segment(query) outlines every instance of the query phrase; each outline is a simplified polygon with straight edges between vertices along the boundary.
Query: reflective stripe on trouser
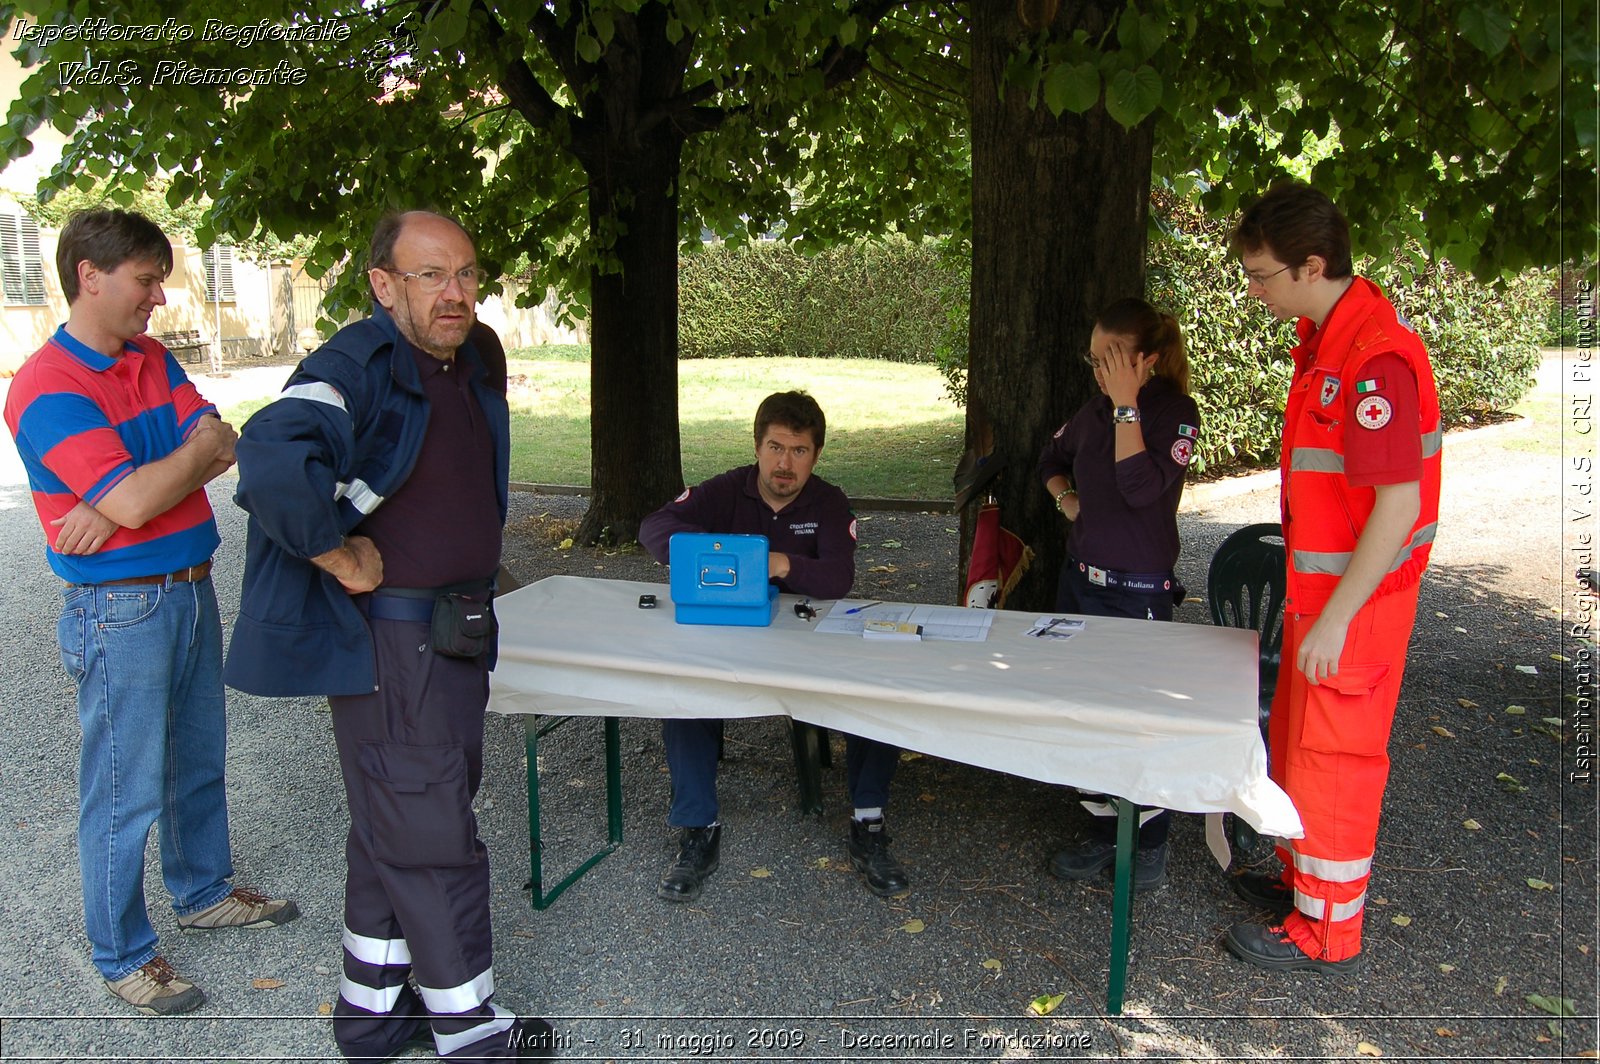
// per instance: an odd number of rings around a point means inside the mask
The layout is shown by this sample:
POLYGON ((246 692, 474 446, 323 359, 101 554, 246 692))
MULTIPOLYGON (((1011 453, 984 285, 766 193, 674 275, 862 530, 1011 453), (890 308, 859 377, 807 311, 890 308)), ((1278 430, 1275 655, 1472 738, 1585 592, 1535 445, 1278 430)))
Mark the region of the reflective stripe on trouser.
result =
POLYGON ((348 1057, 388 1058, 430 1027, 439 1054, 458 1061, 517 1059, 504 1036, 515 1018, 490 1003, 493 987, 489 864, 470 805, 481 779, 483 726, 488 687, 482 664, 433 654, 426 623, 371 620, 381 687, 372 695, 331 697, 333 725, 351 818, 346 850, 344 969, 334 1026, 339 1049, 348 1057))
POLYGON ((1313 615, 1284 616, 1283 662, 1269 720, 1269 743, 1273 777, 1295 801, 1306 835, 1278 847, 1297 906, 1284 923, 1290 938, 1309 955, 1339 961, 1360 952, 1362 915, 1389 766, 1387 748, 1415 614, 1418 590, 1416 586, 1371 601, 1357 613, 1347 632, 1337 674, 1320 685, 1310 685, 1295 664, 1303 638, 1317 618, 1313 615))

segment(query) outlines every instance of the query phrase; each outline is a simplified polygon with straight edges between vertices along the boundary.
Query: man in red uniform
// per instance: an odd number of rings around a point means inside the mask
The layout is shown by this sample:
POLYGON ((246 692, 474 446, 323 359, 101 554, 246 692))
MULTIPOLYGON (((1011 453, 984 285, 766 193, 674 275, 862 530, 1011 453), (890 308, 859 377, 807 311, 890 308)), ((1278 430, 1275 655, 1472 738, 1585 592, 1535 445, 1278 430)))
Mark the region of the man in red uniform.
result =
POLYGON ((1268 726, 1272 775, 1295 801, 1306 835, 1281 845, 1282 879, 1250 874, 1234 880, 1240 895, 1282 916, 1280 924, 1241 923, 1230 929, 1226 945, 1241 959, 1268 970, 1344 972, 1358 965, 1361 924, 1389 761, 1386 752, 1416 610, 1419 578, 1426 565, 1438 516, 1441 433, 1437 393, 1426 350, 1374 283, 1352 275, 1347 221, 1325 194, 1299 183, 1276 186, 1245 212, 1232 236, 1251 291, 1279 320, 1295 320, 1300 340, 1286 408, 1282 458, 1282 520, 1288 558, 1283 661, 1268 726))

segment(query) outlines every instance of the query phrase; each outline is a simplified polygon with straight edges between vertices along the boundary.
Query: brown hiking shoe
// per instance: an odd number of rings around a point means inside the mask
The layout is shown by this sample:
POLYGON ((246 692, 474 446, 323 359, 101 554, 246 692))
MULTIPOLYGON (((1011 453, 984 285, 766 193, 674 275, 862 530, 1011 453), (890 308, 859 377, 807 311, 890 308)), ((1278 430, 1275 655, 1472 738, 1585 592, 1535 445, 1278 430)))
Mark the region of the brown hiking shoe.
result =
POLYGON ((247 888, 237 887, 213 906, 185 916, 178 916, 178 923, 181 928, 205 930, 229 927, 260 928, 281 925, 294 919, 300 914, 293 900, 270 898, 247 888))
POLYGON ((105 981, 108 991, 141 1012, 150 1015, 171 1015, 191 1011, 205 1002, 205 996, 200 989, 180 976, 164 958, 159 955, 118 981, 105 981))

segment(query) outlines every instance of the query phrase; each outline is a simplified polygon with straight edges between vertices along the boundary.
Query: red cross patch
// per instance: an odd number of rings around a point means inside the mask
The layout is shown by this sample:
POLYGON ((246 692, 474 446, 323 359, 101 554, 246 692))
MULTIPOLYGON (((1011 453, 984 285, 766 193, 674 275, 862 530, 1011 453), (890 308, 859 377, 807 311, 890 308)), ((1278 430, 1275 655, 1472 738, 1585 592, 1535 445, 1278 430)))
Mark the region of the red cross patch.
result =
POLYGON ((1355 415, 1357 421, 1362 427, 1373 430, 1379 429, 1388 424, 1392 416, 1392 407, 1388 400, 1380 396, 1374 396, 1362 399, 1356 406, 1355 415))
POLYGON ((674 500, 674 504, 682 503, 687 500, 690 496, 692 489, 687 488, 674 500))
POLYGON ((1059 427, 1053 435, 1052 439, 1059 439, 1067 429, 1069 423, 1063 423, 1063 425, 1059 427))
POLYGON ((1171 452, 1172 460, 1177 464, 1186 466, 1191 460, 1194 445, 1191 439, 1184 437, 1180 437, 1172 443, 1171 452))
POLYGON ((853 517, 848 530, 848 532, 853 541, 857 540, 857 520, 853 517))
POLYGON ((1322 406, 1327 407, 1339 393, 1340 381, 1336 376, 1325 376, 1319 398, 1322 406))

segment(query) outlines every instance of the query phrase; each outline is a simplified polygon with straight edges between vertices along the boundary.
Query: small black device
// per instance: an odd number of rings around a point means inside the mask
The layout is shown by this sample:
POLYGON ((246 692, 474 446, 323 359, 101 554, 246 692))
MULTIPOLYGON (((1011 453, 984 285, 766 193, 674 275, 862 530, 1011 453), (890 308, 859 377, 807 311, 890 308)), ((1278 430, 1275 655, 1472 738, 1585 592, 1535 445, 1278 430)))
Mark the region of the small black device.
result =
POLYGON ((643 609, 652 609, 656 608, 657 602, 656 594, 641 594, 638 600, 638 608, 643 609))
POLYGON ((816 609, 810 604, 809 599, 803 599, 802 601, 795 603, 794 608, 795 615, 808 621, 816 619, 817 613, 816 609))

